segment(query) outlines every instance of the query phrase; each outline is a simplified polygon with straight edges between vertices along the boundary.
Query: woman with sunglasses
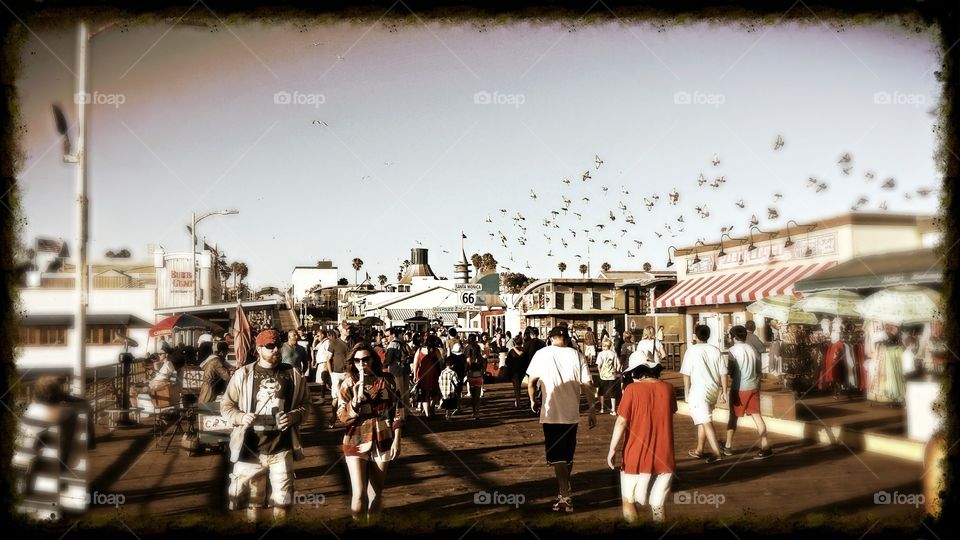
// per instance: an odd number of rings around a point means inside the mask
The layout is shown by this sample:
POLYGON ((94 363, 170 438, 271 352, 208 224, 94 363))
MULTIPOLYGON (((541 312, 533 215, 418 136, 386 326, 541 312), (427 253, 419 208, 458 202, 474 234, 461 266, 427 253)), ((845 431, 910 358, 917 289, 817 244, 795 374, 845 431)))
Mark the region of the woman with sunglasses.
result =
POLYGON ((343 450, 351 481, 352 492, 351 511, 354 520, 375 518, 383 509, 383 493, 387 464, 400 455, 401 434, 404 418, 403 407, 398 406, 400 398, 393 375, 383 371, 379 357, 370 345, 362 343, 353 347, 350 353, 344 380, 340 387, 338 417, 346 428, 343 441, 343 450))

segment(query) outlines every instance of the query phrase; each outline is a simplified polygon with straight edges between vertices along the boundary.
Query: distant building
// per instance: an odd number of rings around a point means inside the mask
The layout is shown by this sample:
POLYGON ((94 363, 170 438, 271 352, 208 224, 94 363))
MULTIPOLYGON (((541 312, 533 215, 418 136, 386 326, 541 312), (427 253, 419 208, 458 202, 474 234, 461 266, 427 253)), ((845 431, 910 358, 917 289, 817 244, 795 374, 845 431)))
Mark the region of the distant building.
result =
POLYGON ((321 260, 314 266, 296 266, 292 273, 291 281, 293 289, 293 297, 296 302, 302 302, 308 295, 311 289, 316 288, 322 288, 336 286, 338 278, 338 271, 337 267, 333 265, 332 261, 326 260, 321 260))
POLYGON ((564 322, 578 335, 583 333, 589 328, 598 334, 605 329, 609 332, 622 324, 623 311, 616 306, 617 288, 617 280, 600 278, 550 278, 536 281, 525 288, 515 301, 515 306, 519 308, 521 316, 521 332, 527 325, 539 328, 542 335, 552 327, 564 322))

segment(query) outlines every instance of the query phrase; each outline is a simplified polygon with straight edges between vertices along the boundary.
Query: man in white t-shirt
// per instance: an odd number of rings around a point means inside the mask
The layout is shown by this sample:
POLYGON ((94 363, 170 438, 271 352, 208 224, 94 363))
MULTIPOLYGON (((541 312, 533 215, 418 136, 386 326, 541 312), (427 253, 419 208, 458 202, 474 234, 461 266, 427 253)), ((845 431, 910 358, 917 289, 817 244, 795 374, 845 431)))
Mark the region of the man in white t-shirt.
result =
MULTIPOLYGON (((763 360, 763 355, 766 351, 766 346, 755 333, 756 329, 756 323, 752 320, 748 320, 744 325, 748 333, 745 343, 756 351, 757 358, 763 360)), ((763 367, 765 367, 764 372, 769 371, 769 366, 768 364, 763 367)))
POLYGON ((705 438, 714 454, 706 457, 706 463, 713 463, 721 459, 721 453, 712 421, 712 411, 718 400, 725 403, 728 393, 728 368, 722 357, 721 351, 716 347, 708 343, 710 336, 710 328, 705 325, 696 326, 695 333, 697 343, 688 348, 682 360, 680 372, 683 376, 685 400, 688 404, 691 417, 698 430, 697 449, 687 451, 691 457, 705 458, 703 453, 705 438))
POLYGON ((588 424, 591 429, 597 425, 594 388, 589 367, 576 349, 566 346, 569 336, 567 326, 557 326, 548 333, 550 344, 535 353, 526 372, 529 378, 528 391, 532 410, 539 415, 544 433, 547 463, 554 467, 560 492, 553 507, 554 512, 573 512, 569 482, 576 445, 576 436, 580 415, 580 396, 585 394, 588 404, 588 424), (539 386, 542 397, 542 407, 537 408, 535 392, 539 386))

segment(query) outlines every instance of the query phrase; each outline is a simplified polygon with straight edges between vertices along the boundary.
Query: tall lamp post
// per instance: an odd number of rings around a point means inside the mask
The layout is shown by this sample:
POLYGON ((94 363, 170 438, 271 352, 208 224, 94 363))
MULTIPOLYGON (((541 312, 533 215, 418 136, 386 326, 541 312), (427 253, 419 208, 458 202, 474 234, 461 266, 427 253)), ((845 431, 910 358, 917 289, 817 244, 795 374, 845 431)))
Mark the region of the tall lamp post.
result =
POLYGON ((235 209, 211 211, 202 214, 198 217, 194 211, 192 214, 192 226, 190 227, 191 237, 192 270, 193 276, 193 295, 194 305, 200 305, 197 296, 198 289, 197 286, 198 277, 196 255, 196 228, 198 223, 204 219, 216 215, 234 215, 239 214, 239 210, 235 209))
POLYGON ((88 43, 91 37, 85 22, 81 20, 78 25, 76 91, 73 99, 78 106, 77 141, 76 145, 71 144, 68 124, 63 110, 57 105, 52 106, 56 128, 63 141, 63 161, 77 165, 75 173, 76 179, 77 223, 75 247, 77 254, 75 273, 74 325, 75 331, 73 378, 72 390, 77 397, 85 396, 86 351, 86 307, 88 302, 87 233, 87 213, 88 205, 86 183, 86 154, 85 149, 86 135, 87 73, 88 43))

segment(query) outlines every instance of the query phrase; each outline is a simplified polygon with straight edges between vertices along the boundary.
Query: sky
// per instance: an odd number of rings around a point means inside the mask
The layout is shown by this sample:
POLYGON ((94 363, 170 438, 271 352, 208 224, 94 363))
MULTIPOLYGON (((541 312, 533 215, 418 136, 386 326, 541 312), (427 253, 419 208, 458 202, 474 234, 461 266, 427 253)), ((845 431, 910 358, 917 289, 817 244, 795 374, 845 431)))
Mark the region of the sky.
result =
MULTIPOLYGON (((719 240, 721 227, 732 226, 734 236, 746 235, 755 214, 763 231, 845 213, 862 197, 861 211, 931 214, 938 210, 938 191, 923 198, 916 190, 937 189, 942 181, 932 158, 940 145, 933 130, 942 90, 935 76, 941 58, 932 35, 880 24, 834 30, 822 24, 769 26, 750 31, 736 24, 665 27, 608 23, 570 29, 559 24, 453 25, 427 21, 395 28, 373 20, 302 28, 292 25, 220 24, 215 31, 187 25, 112 26, 91 38, 88 142, 91 256, 127 247, 136 259, 148 257, 147 245, 161 245, 168 251, 188 251, 190 214, 236 207, 240 215, 210 217, 197 230, 232 260, 246 261, 252 286, 288 285, 293 268, 329 258, 352 282, 354 256, 366 262, 360 274, 395 276, 412 247, 427 247, 434 272, 452 278, 463 230, 466 253, 491 252, 505 269, 537 277, 557 276, 557 263, 566 262, 569 274, 589 258, 593 275, 605 261, 615 269, 663 268, 669 247, 719 240), (880 187, 892 177, 895 188, 880 187)), ((50 104, 63 104, 69 123, 75 123, 76 30, 66 29, 33 32, 22 51, 22 72, 17 84, 26 132, 21 142, 26 159, 16 179, 27 224, 21 234, 28 244, 36 236, 75 238, 74 165, 64 163, 50 104)))

